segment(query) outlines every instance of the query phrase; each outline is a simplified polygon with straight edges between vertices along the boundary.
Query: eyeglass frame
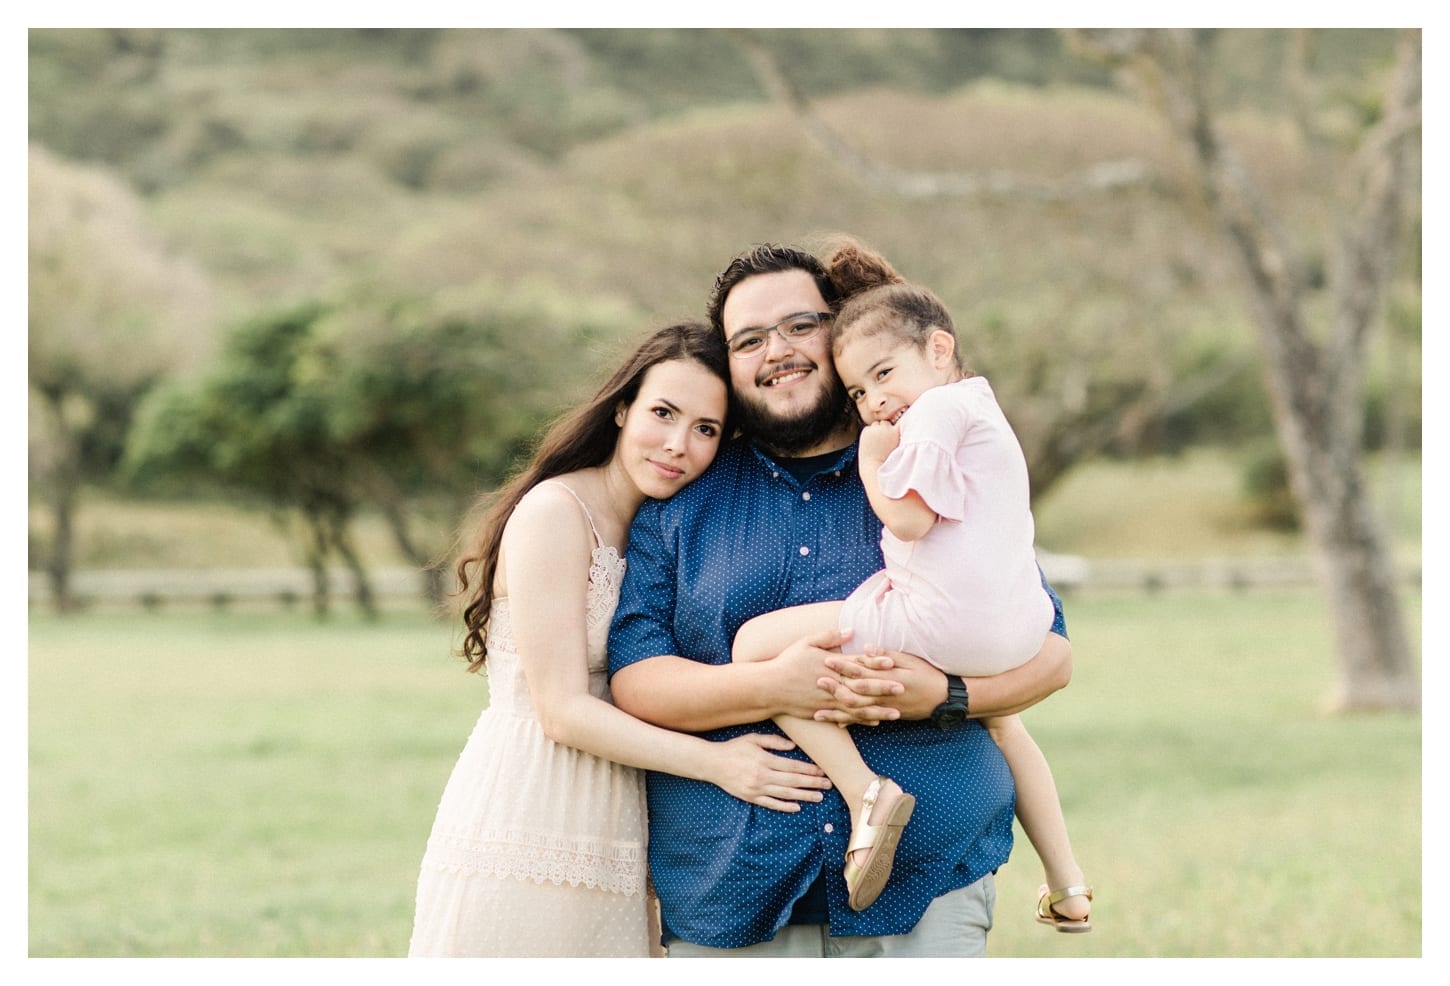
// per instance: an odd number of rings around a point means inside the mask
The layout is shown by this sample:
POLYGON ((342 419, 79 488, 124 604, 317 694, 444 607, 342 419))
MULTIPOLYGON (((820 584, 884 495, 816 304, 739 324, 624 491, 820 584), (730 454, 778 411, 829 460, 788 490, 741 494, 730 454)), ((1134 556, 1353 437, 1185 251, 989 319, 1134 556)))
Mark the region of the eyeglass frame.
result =
POLYGON ((725 341, 730 357, 740 359, 746 359, 756 356, 765 351, 764 345, 773 331, 788 345, 811 338, 819 331, 823 324, 832 320, 836 316, 831 312, 812 312, 808 311, 795 313, 770 326, 756 329, 746 329, 725 341), (787 324, 802 319, 810 319, 814 326, 808 331, 792 336, 787 336, 781 328, 787 324), (747 336, 761 341, 761 348, 748 351, 736 350, 735 341, 747 336))

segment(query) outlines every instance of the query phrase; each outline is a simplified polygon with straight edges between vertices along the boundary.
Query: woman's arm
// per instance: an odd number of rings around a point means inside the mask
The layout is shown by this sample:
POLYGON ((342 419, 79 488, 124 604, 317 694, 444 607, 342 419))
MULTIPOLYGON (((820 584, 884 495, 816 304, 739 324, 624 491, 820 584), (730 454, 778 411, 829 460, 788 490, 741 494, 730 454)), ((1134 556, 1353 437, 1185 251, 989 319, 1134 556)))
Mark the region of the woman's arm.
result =
POLYGON ((571 495, 565 490, 543 485, 524 497, 508 522, 503 537, 501 566, 523 670, 543 729, 552 740, 619 763, 714 783, 738 798, 779 810, 798 811, 798 800, 818 800, 829 783, 813 764, 773 755, 769 750, 791 748, 791 742, 772 736, 742 737, 727 743, 717 743, 650 725, 593 696, 588 690, 586 598, 592 539, 588 524, 571 495))

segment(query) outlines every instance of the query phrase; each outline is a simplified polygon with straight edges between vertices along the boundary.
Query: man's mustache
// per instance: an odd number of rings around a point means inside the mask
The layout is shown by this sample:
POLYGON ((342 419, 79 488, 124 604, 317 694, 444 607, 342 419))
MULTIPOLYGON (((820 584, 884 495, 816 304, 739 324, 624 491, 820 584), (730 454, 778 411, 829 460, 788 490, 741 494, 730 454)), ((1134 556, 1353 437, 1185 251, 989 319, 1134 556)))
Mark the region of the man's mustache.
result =
POLYGON ((763 384, 769 378, 784 374, 801 370, 809 371, 817 369, 816 364, 808 360, 794 360, 789 362, 777 365, 758 374, 755 382, 759 385, 763 384))

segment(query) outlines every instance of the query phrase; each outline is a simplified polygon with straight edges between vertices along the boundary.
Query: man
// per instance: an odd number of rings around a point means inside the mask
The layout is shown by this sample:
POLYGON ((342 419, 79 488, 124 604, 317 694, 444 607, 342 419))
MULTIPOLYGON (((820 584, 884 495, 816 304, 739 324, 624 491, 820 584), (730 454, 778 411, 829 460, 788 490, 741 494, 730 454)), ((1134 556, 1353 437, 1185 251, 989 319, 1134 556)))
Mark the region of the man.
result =
POLYGON ((987 733, 971 716, 1004 715, 1028 707, 1068 683, 1072 659, 1060 613, 1039 654, 1022 667, 991 678, 955 680, 909 654, 850 659, 834 651, 843 638, 833 632, 796 644, 771 662, 730 663, 731 642, 740 624, 764 611, 842 597, 881 566, 880 523, 868 504, 855 461, 858 426, 834 371, 827 327, 839 294, 817 259, 804 252, 768 244, 738 257, 718 276, 709 316, 731 348, 732 395, 743 436, 722 450, 707 474, 668 501, 646 501, 631 529, 627 573, 609 643, 612 697, 619 707, 647 721, 720 739, 775 728, 764 720, 783 714, 880 725, 852 731, 865 760, 917 797, 917 808, 900 841, 891 878, 877 902, 862 912, 850 910, 842 870, 853 810, 833 791, 788 813, 749 805, 712 786, 665 774, 649 775, 650 872, 660 898, 669 955, 914 956, 984 955, 995 895, 991 876, 1011 852, 1014 791, 1009 770, 987 733))

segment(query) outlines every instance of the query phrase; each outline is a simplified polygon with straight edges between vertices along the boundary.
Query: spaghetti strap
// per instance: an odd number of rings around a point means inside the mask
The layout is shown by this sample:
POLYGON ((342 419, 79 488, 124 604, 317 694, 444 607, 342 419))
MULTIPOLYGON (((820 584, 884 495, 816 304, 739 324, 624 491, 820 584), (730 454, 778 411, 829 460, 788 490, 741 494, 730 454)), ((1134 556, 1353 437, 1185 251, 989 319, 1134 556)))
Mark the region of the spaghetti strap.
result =
POLYGON ((547 480, 547 484, 559 486, 569 492, 579 504, 584 513, 591 530, 596 546, 603 547, 604 545, 591 514, 587 506, 582 499, 571 487, 559 480, 547 480))

